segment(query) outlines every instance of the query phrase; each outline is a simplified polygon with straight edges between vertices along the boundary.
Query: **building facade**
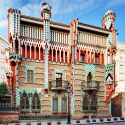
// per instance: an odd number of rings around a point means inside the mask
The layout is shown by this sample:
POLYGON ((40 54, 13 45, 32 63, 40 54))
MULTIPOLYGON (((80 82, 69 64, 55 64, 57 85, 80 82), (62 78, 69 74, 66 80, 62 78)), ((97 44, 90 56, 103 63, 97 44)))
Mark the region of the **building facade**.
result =
POLYGON ((7 69, 8 69, 6 60, 7 56, 8 55, 6 55, 8 50, 6 49, 9 48, 9 44, 8 40, 1 36, 0 37, 0 83, 5 82, 3 83, 7 83, 6 73, 7 69))
POLYGON ((123 43, 118 43, 117 47, 116 60, 116 72, 117 70, 116 74, 116 78, 117 84, 115 93, 117 94, 121 92, 125 92, 125 85, 124 87, 125 81, 125 77, 124 79, 125 73, 125 67, 124 69, 125 65, 125 56, 124 58, 125 52, 125 44, 123 43))
POLYGON ((46 3, 42 3, 41 18, 36 18, 24 15, 22 15, 20 11, 12 9, 8 9, 8 37, 10 44, 10 49, 9 60, 11 67, 7 74, 8 82, 8 86, 12 85, 11 91, 13 92, 13 105, 20 108, 20 114, 30 115, 34 115, 39 114, 42 116, 55 116, 51 118, 60 117, 65 117, 70 110, 72 119, 79 119, 90 116, 95 117, 104 117, 110 115, 109 106, 110 99, 114 91, 115 87, 115 67, 114 58, 116 51, 116 30, 114 26, 115 18, 116 16, 114 12, 110 10, 106 12, 102 20, 102 28, 78 22, 78 19, 73 19, 69 25, 51 21, 51 6, 46 3))
POLYGON ((125 84, 124 86, 125 82, 125 77, 124 79, 125 73, 125 56, 124 58, 125 52, 125 43, 118 43, 117 46, 116 60, 116 80, 117 84, 116 87, 114 95, 113 93, 112 102, 112 115, 114 116, 125 117, 125 84), (119 114, 118 112, 119 110, 119 114))

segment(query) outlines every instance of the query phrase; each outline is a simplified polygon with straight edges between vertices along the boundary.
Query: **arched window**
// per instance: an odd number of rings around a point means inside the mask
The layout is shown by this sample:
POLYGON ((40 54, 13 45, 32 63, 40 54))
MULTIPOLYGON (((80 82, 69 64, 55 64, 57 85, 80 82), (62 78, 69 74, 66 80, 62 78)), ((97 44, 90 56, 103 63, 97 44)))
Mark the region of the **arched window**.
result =
POLYGON ((95 53, 95 64, 99 64, 99 53, 95 53))
POLYGON ((53 113, 58 113, 58 97, 53 97, 53 113))
POLYGON ((87 77, 87 81, 92 81, 92 76, 91 72, 89 72, 87 77))
POLYGON ((97 97, 97 93, 96 92, 92 94, 91 107, 92 112, 93 110, 97 110, 97 104, 98 98, 97 97))
POLYGON ((90 104, 90 99, 88 94, 87 93, 84 95, 83 102, 83 110, 87 110, 85 111, 89 110, 90 104))
POLYGON ((107 85, 111 85, 113 82, 113 78, 110 73, 109 73, 106 79, 106 83, 107 85))
POLYGON ((36 92, 33 96, 32 101, 32 109, 40 109, 40 101, 39 97, 37 93, 36 92))
POLYGON ((87 86, 90 86, 91 88, 92 82, 92 76, 91 72, 89 72, 87 78, 87 86))
POLYGON ((84 62, 85 56, 85 55, 82 51, 80 54, 80 62, 84 62))
POLYGON ((29 109, 29 100, 27 95, 26 92, 23 92, 22 97, 21 95, 20 105, 21 109, 29 109))
POLYGON ((91 111, 89 112, 93 111, 96 111, 97 110, 98 102, 97 104, 98 100, 97 92, 92 93, 94 94, 90 94, 86 93, 84 96, 83 101, 83 111, 91 111))
POLYGON ((62 112, 65 112, 63 113, 67 112, 67 97, 62 97, 62 112))
POLYGON ((53 49, 53 61, 56 62, 56 51, 57 50, 53 49))
POLYGON ((19 50, 17 49, 19 49, 18 46, 18 40, 16 38, 15 43, 15 50, 17 54, 19 50))

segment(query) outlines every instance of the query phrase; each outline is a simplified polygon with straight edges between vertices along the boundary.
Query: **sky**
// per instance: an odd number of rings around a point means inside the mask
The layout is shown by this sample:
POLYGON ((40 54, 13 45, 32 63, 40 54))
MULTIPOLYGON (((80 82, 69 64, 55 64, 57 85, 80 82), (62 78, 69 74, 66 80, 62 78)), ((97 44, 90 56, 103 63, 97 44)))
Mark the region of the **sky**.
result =
POLYGON ((36 17, 41 18, 41 7, 43 2, 48 2, 52 7, 52 16, 51 20, 57 22, 63 23, 66 24, 70 23, 72 19, 78 18, 79 22, 87 23, 88 24, 97 26, 102 27, 101 22, 102 19, 105 13, 108 9, 113 10, 116 14, 115 28, 117 29, 119 35, 118 36, 118 41, 121 42, 125 42, 125 0, 0 0, 0 36, 3 36, 7 38, 8 27, 7 18, 7 12, 9 8, 20 10, 22 15, 24 15, 36 17))

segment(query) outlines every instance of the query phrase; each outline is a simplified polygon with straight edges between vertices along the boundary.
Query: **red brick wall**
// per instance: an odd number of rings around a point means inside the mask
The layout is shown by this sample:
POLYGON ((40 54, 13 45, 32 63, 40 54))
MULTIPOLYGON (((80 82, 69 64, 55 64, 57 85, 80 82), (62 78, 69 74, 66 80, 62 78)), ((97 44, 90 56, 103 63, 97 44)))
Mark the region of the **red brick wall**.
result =
POLYGON ((17 112, 10 112, 4 113, 6 112, 0 112, 0 123, 15 123, 19 122, 19 113, 17 112))

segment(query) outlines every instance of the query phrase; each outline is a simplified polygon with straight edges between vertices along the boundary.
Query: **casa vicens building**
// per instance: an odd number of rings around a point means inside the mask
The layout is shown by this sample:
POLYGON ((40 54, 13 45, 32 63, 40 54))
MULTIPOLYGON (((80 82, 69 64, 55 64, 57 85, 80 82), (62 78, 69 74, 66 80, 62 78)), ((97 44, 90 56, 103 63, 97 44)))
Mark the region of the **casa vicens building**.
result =
POLYGON ((11 89, 13 92, 13 106, 18 107, 20 116, 23 120, 23 116, 28 116, 27 119, 31 116, 35 119, 37 115, 42 118, 46 118, 53 119, 58 118, 63 119, 67 118, 67 114, 70 112, 72 119, 79 119, 87 117, 106 117, 110 115, 110 101, 111 97, 114 92, 116 84, 115 81, 115 65, 116 43, 116 30, 114 24, 116 15, 112 10, 108 10, 103 17, 101 22, 103 27, 94 26, 80 22, 76 19, 71 20, 70 24, 64 24, 57 22, 51 20, 52 13, 51 12, 51 6, 47 3, 43 3, 41 11, 41 17, 37 18, 22 14, 20 10, 9 9, 8 12, 8 37, 10 44, 10 49, 9 60, 11 68, 8 72, 8 85, 14 85, 11 89))

